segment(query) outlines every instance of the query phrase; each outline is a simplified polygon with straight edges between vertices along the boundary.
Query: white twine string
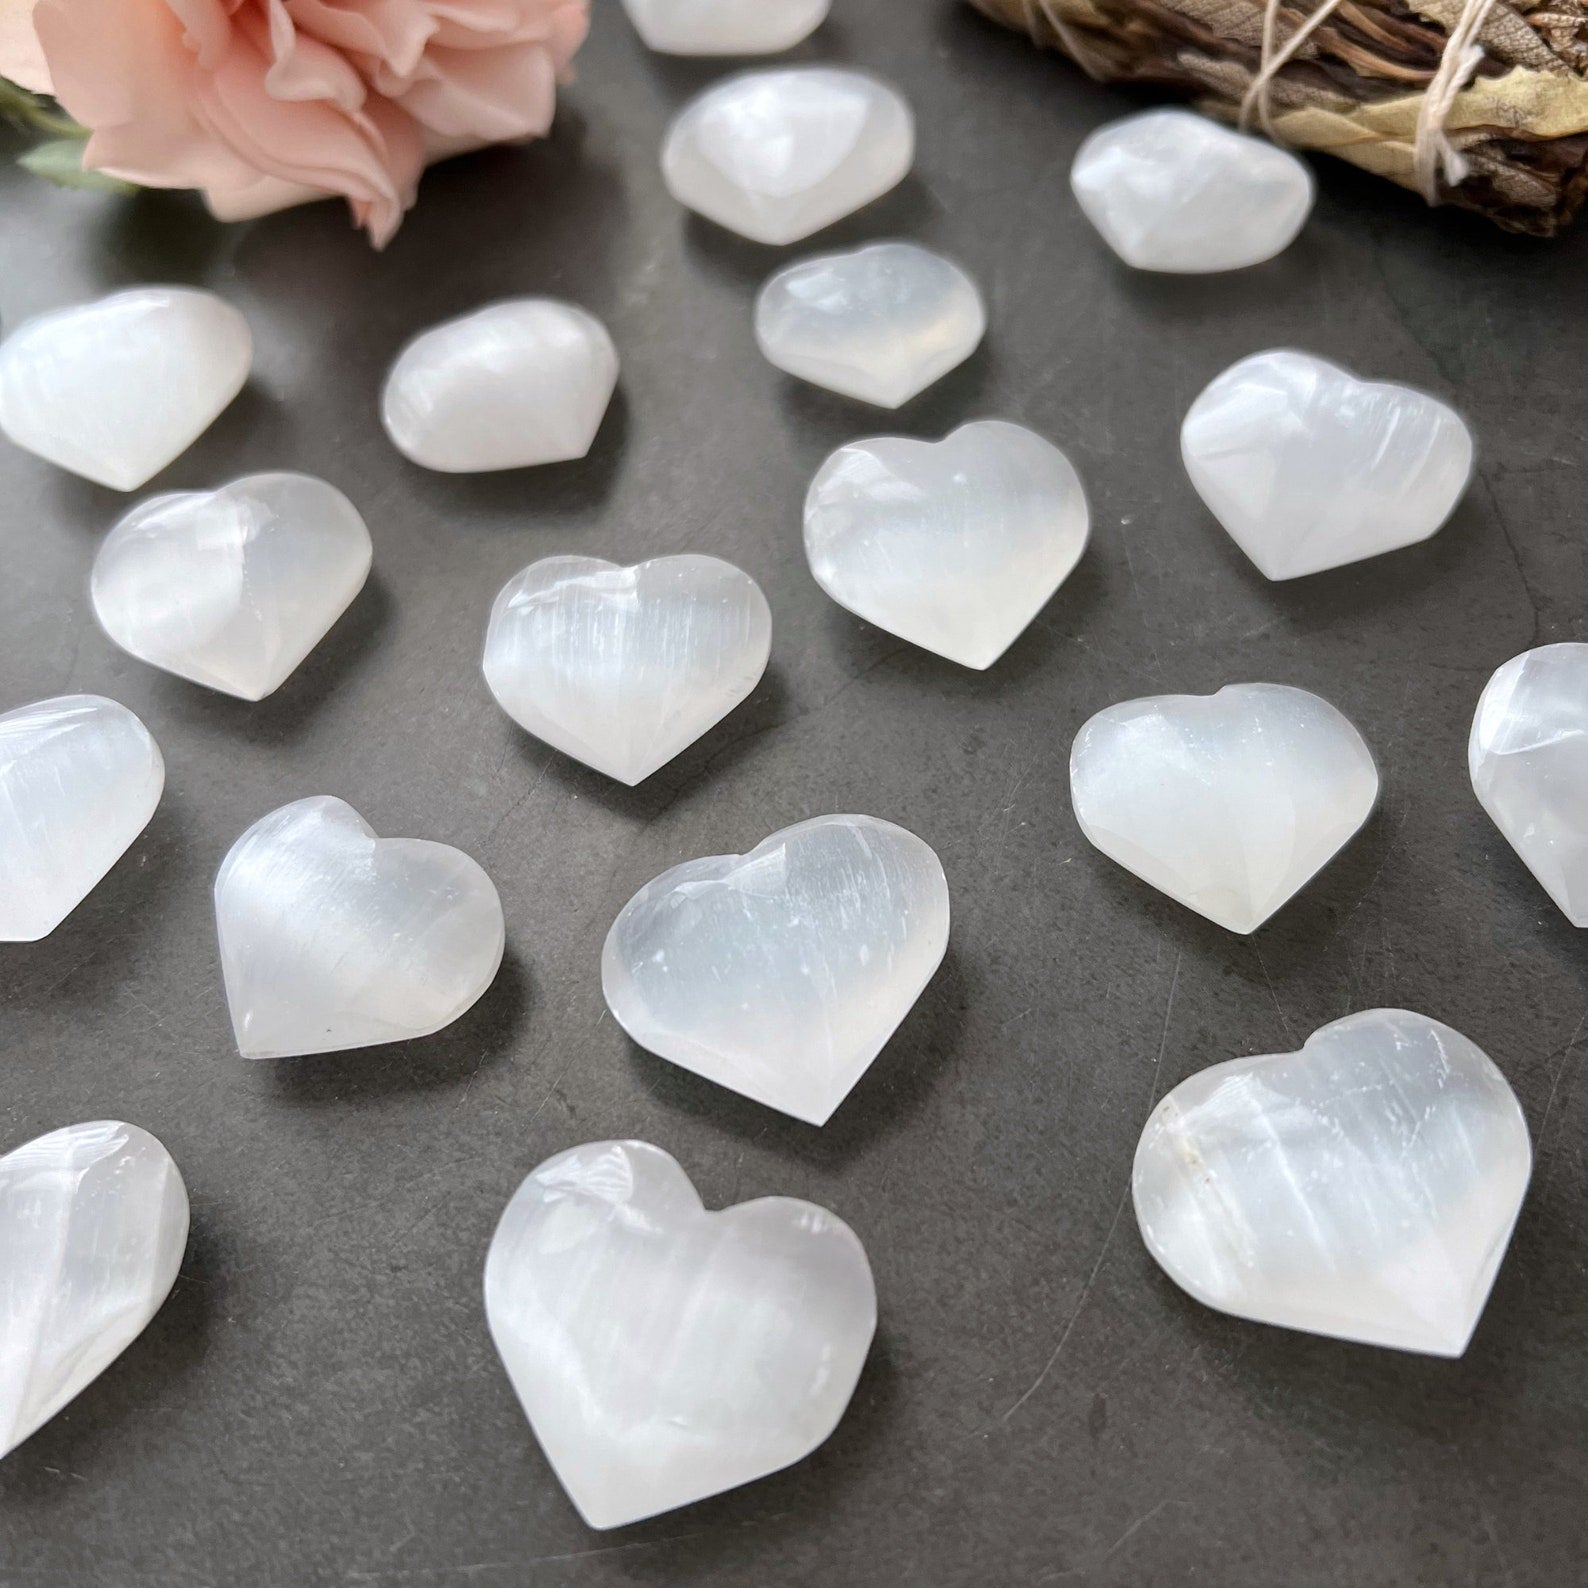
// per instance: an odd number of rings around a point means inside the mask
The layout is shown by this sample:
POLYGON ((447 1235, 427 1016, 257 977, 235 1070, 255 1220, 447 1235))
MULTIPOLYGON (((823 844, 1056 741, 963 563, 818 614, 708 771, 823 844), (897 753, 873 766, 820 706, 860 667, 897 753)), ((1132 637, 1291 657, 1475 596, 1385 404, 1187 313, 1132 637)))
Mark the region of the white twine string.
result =
MULTIPOLYGON (((1053 10, 1049 0, 1034 0, 1037 10, 1055 34, 1067 53, 1094 81, 1104 81, 1107 73, 1096 64, 1096 59, 1071 28, 1053 10)), ((1033 11, 1033 0, 1021 0, 1022 8, 1029 29, 1035 38, 1037 32, 1036 15, 1033 11)))
POLYGON ((1275 76, 1296 54, 1321 24, 1337 9, 1342 0, 1325 0, 1276 53, 1275 47, 1280 0, 1267 0, 1264 17, 1259 68, 1241 101, 1238 124, 1243 131, 1248 130, 1254 110, 1269 138, 1279 141, 1271 119, 1269 87, 1275 76))

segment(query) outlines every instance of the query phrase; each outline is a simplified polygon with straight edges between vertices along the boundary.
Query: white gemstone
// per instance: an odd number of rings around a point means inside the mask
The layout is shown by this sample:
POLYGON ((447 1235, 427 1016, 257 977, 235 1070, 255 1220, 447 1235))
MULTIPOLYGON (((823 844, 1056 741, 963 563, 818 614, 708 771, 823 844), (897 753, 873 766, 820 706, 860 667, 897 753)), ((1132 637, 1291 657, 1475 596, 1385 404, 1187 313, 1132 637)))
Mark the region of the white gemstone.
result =
POLYGON ((362 589, 371 563, 371 539, 358 511, 339 490, 316 478, 290 472, 248 476, 214 491, 168 494, 139 504, 110 531, 95 560, 90 595, 99 622, 114 642, 131 654, 171 673, 254 702, 278 689, 362 589))
POLYGON ((1308 167, 1297 157, 1261 139, 1245 136, 1188 111, 1160 108, 1102 126, 1083 142, 1073 164, 1070 183, 1082 210, 1110 246, 1129 266, 1172 274, 1219 272, 1255 265, 1276 256, 1294 240, 1313 206, 1314 186, 1308 167))
POLYGON ((815 579, 834 600, 863 619, 911 642, 976 670, 990 667, 1026 628, 1075 567, 1088 541, 1089 511, 1081 482, 1066 456, 1044 439, 1017 424, 979 421, 964 425, 937 444, 892 436, 850 443, 831 455, 812 481, 803 510, 806 554, 815 579))
POLYGON ((530 565, 506 584, 492 607, 482 666, 487 683, 501 707, 529 733, 621 782, 636 785, 687 747, 745 699, 762 677, 769 657, 772 616, 756 581, 730 564, 709 556, 681 555, 654 559, 629 567, 579 555, 551 557, 530 565))
POLYGON ((214 895, 222 968, 238 1049, 246 1058, 275 1058, 356 1048, 429 1035, 459 1018, 481 997, 496 976, 504 951, 504 919, 496 889, 478 864, 455 848, 423 840, 378 838, 353 808, 339 799, 319 795, 281 807, 254 824, 233 845, 216 876, 214 895))
POLYGON ((851 1398, 876 1326, 876 1296, 866 1252, 850 1228, 822 1207, 785 1197, 768 1197, 707 1213, 684 1171, 668 1154, 643 1142, 607 1141, 576 1147, 541 1164, 513 1195, 493 1237, 485 1265, 485 1307, 491 1334, 531 1426, 564 1488, 590 1527, 612 1528, 671 1510, 768 1475, 806 1457, 830 1436, 851 1398))
POLYGON ((135 1340, 159 1309, 177 1278, 189 1231, 189 1205, 181 1174, 162 1144, 140 1128, 111 1120, 72 1125, 46 1134, 0 1157, 0 1456, 4 1456, 65 1407, 135 1340))
POLYGON ((1250 934, 1293 896, 1360 829, 1376 803, 1380 781, 1372 755, 1354 726, 1328 702, 1302 689, 1272 684, 1234 684, 1210 696, 1172 695, 1132 700, 1107 708, 1084 724, 1072 747, 1070 773, 1074 813, 1087 840, 1138 877, 1231 931, 1250 934))
POLYGON ((142 722, 124 706, 99 696, 75 695, 53 698, 0 715, 0 941, 35 941, 51 933, 100 881, 148 824, 165 786, 162 755, 142 722))
POLYGON ((1285 580, 1333 568, 1426 540, 1442 526, 1466 489, 1474 456, 1471 434, 1456 411, 1423 392, 1397 384, 1365 382, 1323 359, 1291 350, 1272 350, 1242 360, 1211 382, 1188 411, 1181 432, 1182 457, 1194 487, 1234 540, 1269 579, 1285 580))
POLYGON ((624 0, 625 9, 646 46, 660 53, 690 56, 759 55, 787 50, 807 38, 826 17, 832 0, 624 0))
POLYGON ((895 186, 911 167, 914 145, 913 117, 898 92, 869 75, 826 66, 751 71, 714 85, 683 108, 668 131, 661 163, 668 190, 684 205, 755 241, 776 245, 797 241, 864 206, 895 186))
POLYGON ((1237 1059, 1202 1070, 1172 1090, 1150 1115, 1135 1156, 1132 1195, 1148 1250, 1174 1281, 1202 1303, 1239 1317, 1336 1338, 1449 1357, 1465 1351, 1506 1249, 1530 1174, 1531 1146, 1520 1106, 1502 1074, 1478 1047, 1448 1026, 1406 1010, 1378 1009, 1340 1019, 1315 1032, 1299 1052, 1237 1059))
POLYGON ((401 350, 390 372, 382 396, 382 421, 394 445, 415 463, 442 472, 494 471, 582 458, 588 453, 615 389, 619 360, 606 326, 580 307, 547 298, 522 298, 496 303, 423 332, 401 350))
POLYGON ((774 366, 818 385, 882 407, 897 408, 965 360, 981 341, 986 325, 985 307, 975 283, 957 264, 912 243, 887 242, 794 263, 770 277, 757 298, 754 327, 761 351, 774 366))
POLYGON ((236 309, 207 291, 160 286, 129 289, 90 303, 45 313, 25 322, 0 345, 0 428, 18 445, 78 475, 121 491, 135 490, 184 452, 241 391, 251 369, 252 345, 247 323, 236 309))
POLYGON ((947 949, 950 898, 941 866, 930 846, 903 828, 867 816, 833 815, 802 822, 772 835, 747 854, 710 856, 672 867, 641 889, 621 911, 607 935, 602 958, 602 987, 613 1016, 636 1042, 673 1063, 809 1123, 824 1124, 877 1056, 934 974, 947 949))

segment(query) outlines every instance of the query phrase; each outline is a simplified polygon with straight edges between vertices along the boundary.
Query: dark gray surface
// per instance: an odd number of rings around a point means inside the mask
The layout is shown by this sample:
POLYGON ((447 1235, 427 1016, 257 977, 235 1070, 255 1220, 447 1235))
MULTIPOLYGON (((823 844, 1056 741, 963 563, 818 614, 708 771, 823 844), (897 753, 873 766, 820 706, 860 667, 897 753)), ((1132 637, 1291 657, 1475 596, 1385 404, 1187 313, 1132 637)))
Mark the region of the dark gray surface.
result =
POLYGON ((124 204, 0 178, 0 310, 7 319, 142 279, 210 282, 248 312, 261 346, 251 391, 158 485, 183 488, 282 465, 325 474, 365 509, 377 544, 372 586, 278 698, 250 707, 126 659, 96 632, 84 595, 93 550, 124 501, 6 449, 0 463, 0 707, 77 689, 107 692, 143 715, 167 754, 167 797, 131 854, 52 938, 0 958, 0 1123, 5 1147, 72 1120, 120 1115, 159 1134, 187 1175, 194 1229, 183 1278, 143 1339, 0 1469, 0 1584, 81 1588, 315 1585, 897 1584, 1568 1585, 1584 1566, 1584 948, 1471 798, 1464 737, 1487 672, 1530 644, 1584 636, 1586 231, 1550 245, 1514 239, 1328 164, 1315 220, 1283 260, 1230 279, 1132 277, 1079 221, 1065 175, 1080 136, 1131 105, 949 4, 848 0, 801 56, 854 60, 892 75, 921 112, 917 175, 821 242, 906 232, 964 259, 990 291, 994 331, 980 356, 895 418, 792 384, 758 360, 747 323, 751 290, 778 257, 685 217, 661 191, 654 156, 668 112, 714 69, 646 57, 607 0, 554 140, 439 170, 389 253, 374 257, 329 205, 228 231, 168 197, 124 204), (792 1471, 649 1524, 601 1536, 582 1526, 535 1447, 488 1342, 478 1292, 487 1238, 518 1179, 563 1146, 620 1134, 653 1140, 679 1157, 711 1206, 773 1192, 814 1198, 854 1224, 876 1266, 882 1330, 851 1410, 826 1448, 792 1471), (1463 1361, 1433 1361, 1246 1325, 1197 1307, 1160 1275, 1140 1245, 1126 1195, 1135 1137, 1154 1097, 1208 1062, 1296 1045, 1318 1023, 1382 1003, 1443 1018, 1488 1049, 1519 1092, 1538 1146, 1535 1180, 1486 1315, 1463 1361), (602 1008, 600 938, 629 893, 664 867, 819 813, 855 809, 907 823, 941 852, 956 909, 950 958, 888 1051, 820 1132, 689 1077, 630 1047, 602 1008), (277 803, 319 791, 345 796, 383 832, 445 839, 479 858, 502 889, 511 949, 500 982, 473 1013, 436 1039, 357 1055, 250 1065, 232 1051, 210 924, 209 879, 234 836, 277 803), (1353 846, 1254 940, 1235 939, 1133 881, 1080 839, 1066 797, 1068 742, 1087 714, 1123 697, 1244 679, 1313 687, 1360 724, 1385 774, 1383 806, 1353 846), (797 521, 804 483, 831 446, 885 429, 933 435, 978 414, 1027 421, 1070 450, 1094 498, 1094 545, 1040 620, 989 675, 972 674, 866 628, 826 600, 805 571, 797 521), (532 558, 572 550, 628 559, 687 549, 726 555, 763 583, 776 618, 772 670, 750 703, 637 792, 622 789, 528 741, 493 705, 476 670, 484 619, 497 586, 532 558), (1287 342, 1450 396, 1476 423, 1481 478, 1432 544, 1298 584, 1266 585, 1203 512, 1177 466, 1177 419, 1203 382, 1241 354, 1287 342), (383 367, 414 329, 500 294, 568 294, 608 320, 625 360, 621 393, 588 461, 503 477, 443 478, 408 467, 383 442, 373 404, 383 367))

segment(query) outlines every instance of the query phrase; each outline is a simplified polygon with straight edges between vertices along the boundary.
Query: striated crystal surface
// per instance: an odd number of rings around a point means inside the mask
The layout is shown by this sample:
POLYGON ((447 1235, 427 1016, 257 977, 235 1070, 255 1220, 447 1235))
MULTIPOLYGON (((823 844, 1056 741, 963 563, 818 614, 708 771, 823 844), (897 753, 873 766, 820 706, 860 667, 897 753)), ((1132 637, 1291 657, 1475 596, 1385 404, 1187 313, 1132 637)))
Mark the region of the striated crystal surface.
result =
POLYGON ((753 55, 774 53, 793 47, 811 34, 827 16, 832 0, 622 0, 636 31, 649 48, 660 53, 691 56, 753 55))

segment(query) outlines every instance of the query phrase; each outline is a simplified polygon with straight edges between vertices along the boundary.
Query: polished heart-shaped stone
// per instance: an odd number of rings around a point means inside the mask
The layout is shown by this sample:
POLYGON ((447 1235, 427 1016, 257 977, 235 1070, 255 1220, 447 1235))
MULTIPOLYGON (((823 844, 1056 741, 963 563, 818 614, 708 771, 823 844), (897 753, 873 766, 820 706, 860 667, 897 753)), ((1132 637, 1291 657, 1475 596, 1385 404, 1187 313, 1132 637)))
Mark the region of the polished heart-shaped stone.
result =
POLYGON ((1181 427, 1182 458, 1194 487, 1221 524, 1266 577, 1281 581, 1333 568, 1426 540, 1442 526, 1465 491, 1472 469, 1473 441, 1459 414, 1431 396, 1400 384, 1365 382, 1323 359, 1291 350, 1272 350, 1242 360, 1214 380, 1193 403, 1181 427))
POLYGON ((1132 1187, 1137 1220, 1150 1253, 1176 1283, 1208 1307, 1256 1321, 1343 1339, 1448 1357, 1464 1354, 1511 1236, 1530 1174, 1531 1148, 1522 1110, 1501 1072, 1475 1044, 1449 1027, 1409 1010, 1375 1009, 1336 1021, 1314 1032, 1299 1052, 1236 1059, 1207 1068, 1175 1087, 1153 1110, 1136 1149, 1132 1187))
POLYGON ((1049 442, 1020 426, 996 420, 967 423, 938 444, 892 436, 850 443, 831 455, 811 483, 804 507, 805 552, 815 579, 836 602, 872 624, 967 667, 989 668, 1027 627, 1075 567, 1088 541, 1089 512, 1084 490, 1070 460, 1049 442))
POLYGON ((51 933, 95 887, 148 824, 164 790, 164 761, 144 724, 126 707, 97 695, 73 695, 49 699, 0 715, 0 941, 35 941, 51 933))
POLYGON ((440 472, 486 472, 578 459, 588 454, 614 391, 619 369, 618 355, 605 325, 580 307, 549 298, 522 298, 495 303, 422 332, 401 350, 389 374, 382 397, 381 418, 391 440, 411 461, 440 472))
POLYGON ((1143 880, 1231 931, 1250 934, 1293 896, 1361 827, 1376 804, 1380 781, 1372 755, 1356 728, 1331 704, 1300 688, 1262 683, 1227 685, 1211 696, 1173 695, 1132 700, 1104 709, 1084 724, 1071 748, 1071 797, 1081 831, 1093 845, 1143 880))
POLYGON ((365 585, 372 558, 371 538, 358 511, 341 492, 320 479, 290 472, 247 476, 212 492, 175 493, 140 503, 111 530, 95 559, 90 588, 95 615, 111 640, 135 657, 194 682, 255 702, 280 687, 365 585))
POLYGON ((47 312, 25 322, 0 345, 0 429, 19 446, 78 475, 119 491, 137 489, 186 450, 242 390, 251 368, 252 346, 248 325, 239 312, 209 291, 154 285, 122 291, 90 303, 47 312))
POLYGON ((660 53, 689 56, 722 56, 770 54, 789 49, 809 36, 829 13, 831 0, 623 0, 624 7, 645 45, 660 53))
POLYGON ((136 1125, 99 1120, 58 1129, 0 1156, 0 1457, 14 1449, 88 1386, 135 1340, 159 1309, 176 1280, 189 1234, 189 1204, 181 1174, 161 1142, 136 1125))
POLYGON ((686 1174, 667 1153, 639 1141, 605 1141, 573 1148, 541 1164, 512 1196, 492 1240, 485 1265, 485 1307, 491 1334, 538 1441, 584 1520, 595 1529, 622 1526, 756 1480, 800 1460, 829 1438, 851 1398, 876 1327, 876 1296, 868 1260, 857 1236, 833 1214, 808 1202, 773 1196, 708 1213, 686 1174))
POLYGON ((483 668, 487 683, 501 707, 526 730, 548 744, 629 785, 637 784, 690 745, 748 696, 764 673, 770 652, 771 615, 759 585, 737 567, 713 557, 680 554, 625 567, 596 558, 563 555, 536 562, 511 579, 495 599, 487 632, 483 668))
POLYGON ((774 245, 794 242, 857 210, 894 187, 909 170, 914 154, 914 121, 907 104, 893 88, 866 74, 826 66, 749 71, 712 86, 684 107, 670 127, 661 156, 664 179, 671 194, 687 207, 753 240, 774 245))
POLYGON ((673 867, 642 888, 619 913, 604 944, 601 984, 616 1020, 637 1043, 673 1063, 809 1123, 823 1125, 872 1063, 934 974, 946 951, 950 898, 941 865, 931 847, 906 829, 868 816, 836 815, 805 821, 771 835, 747 854, 704 857, 673 867))
POLYGON ((237 1047, 246 1059, 277 1058, 344 1050, 426 1036, 454 1022, 482 996, 497 975, 505 948, 504 918, 497 891, 479 864, 451 846, 422 840, 380 839, 351 806, 333 797, 317 796, 281 807, 254 824, 234 843, 216 875, 214 897, 221 962, 237 1047))

